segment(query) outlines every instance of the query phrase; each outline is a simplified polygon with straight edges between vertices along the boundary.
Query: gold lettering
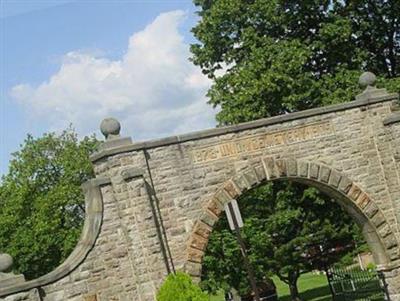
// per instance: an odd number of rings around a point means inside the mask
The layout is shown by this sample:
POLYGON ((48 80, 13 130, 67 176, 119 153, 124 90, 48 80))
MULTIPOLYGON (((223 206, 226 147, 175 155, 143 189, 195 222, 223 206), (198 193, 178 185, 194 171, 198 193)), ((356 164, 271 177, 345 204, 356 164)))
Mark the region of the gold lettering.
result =
POLYGON ((284 142, 284 137, 283 133, 275 133, 273 136, 273 145, 279 145, 284 144, 285 140, 284 142))
POLYGON ((301 141, 306 139, 305 136, 305 127, 301 127, 303 128, 299 128, 298 130, 296 142, 301 141))
POLYGON ((217 154, 218 154, 216 149, 214 148, 210 148, 207 153, 207 160, 212 160, 217 158, 217 154))
POLYGON ((232 144, 224 144, 220 146, 220 152, 222 157, 224 157, 232 155, 235 153, 234 150, 234 148, 232 144))
POLYGON ((294 131, 291 130, 287 131, 286 135, 286 139, 284 139, 288 142, 286 143, 291 143, 295 142, 296 138, 296 135, 294 130, 292 130, 294 131))
POLYGON ((197 163, 202 161, 201 158, 201 152, 195 151, 194 154, 194 161, 197 163))
POLYGON ((269 147, 273 145, 273 135, 269 134, 268 133, 265 137, 265 143, 266 147, 269 147))
POLYGON ((296 128, 289 129, 284 131, 263 134, 248 138, 244 138, 230 142, 216 145, 193 151, 193 159, 194 163, 201 163, 237 155, 280 145, 295 143, 333 134, 333 130, 332 125, 328 122, 324 122, 317 124, 313 124, 296 128))

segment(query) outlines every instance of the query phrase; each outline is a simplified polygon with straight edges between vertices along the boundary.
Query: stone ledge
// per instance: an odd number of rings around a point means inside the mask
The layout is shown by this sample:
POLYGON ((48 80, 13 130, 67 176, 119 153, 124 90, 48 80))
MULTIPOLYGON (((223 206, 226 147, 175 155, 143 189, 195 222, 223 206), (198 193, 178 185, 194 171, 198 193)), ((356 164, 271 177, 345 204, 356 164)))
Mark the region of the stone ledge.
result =
POLYGON ((93 153, 90 157, 91 161, 95 162, 105 157, 121 153, 146 149, 148 149, 191 141, 237 132, 245 130, 257 128, 291 121, 315 116, 335 112, 351 109, 364 106, 395 100, 399 98, 399 94, 395 93, 391 93, 379 97, 357 100, 341 104, 333 105, 317 108, 272 117, 235 125, 198 131, 186 134, 141 142, 134 143, 106 149, 93 153))
POLYGON ((23 283, 25 282, 25 278, 24 275, 20 274, 6 273, 1 273, 0 271, 0 288, 2 287, 6 287, 16 283, 23 283))
POLYGON ((383 120, 383 123, 385 126, 400 122, 400 112, 395 112, 397 113, 394 113, 383 120))
POLYGON ((88 181, 81 185, 85 195, 85 200, 86 212, 84 224, 80 238, 76 247, 64 262, 53 271, 38 278, 25 282, 19 283, 15 283, 0 288, 0 297, 4 297, 9 295, 26 291, 53 283, 69 274, 79 266, 84 260, 94 245, 100 232, 103 216, 103 202, 100 187, 111 183, 110 179, 106 178, 96 178, 88 181))
POLYGON ((132 140, 131 137, 117 137, 119 138, 110 139, 103 142, 99 147, 99 151, 103 151, 107 149, 117 148, 125 145, 129 145, 132 144, 132 140))
POLYGON ((133 178, 141 177, 144 175, 144 171, 140 169, 134 168, 130 168, 126 169, 121 172, 121 176, 125 181, 129 180, 133 178))

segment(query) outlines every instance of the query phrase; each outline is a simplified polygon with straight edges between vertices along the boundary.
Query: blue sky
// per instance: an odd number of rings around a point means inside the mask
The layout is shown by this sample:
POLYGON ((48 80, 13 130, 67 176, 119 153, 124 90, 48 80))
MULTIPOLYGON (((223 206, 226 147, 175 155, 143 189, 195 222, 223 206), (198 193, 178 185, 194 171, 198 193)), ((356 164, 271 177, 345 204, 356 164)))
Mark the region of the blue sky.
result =
POLYGON ((1 0, 1 66, 0 83, 1 87, 0 120, 0 175, 7 171, 10 154, 18 148, 28 133, 38 136, 45 132, 63 130, 71 123, 81 136, 95 132, 100 137, 98 126, 102 119, 109 116, 116 116, 122 123, 122 134, 131 136, 138 141, 215 126, 215 111, 207 104, 205 95, 210 83, 189 60, 189 44, 194 41, 189 29, 196 23, 195 8, 191 1, 50 1, 31 1, 1 0))

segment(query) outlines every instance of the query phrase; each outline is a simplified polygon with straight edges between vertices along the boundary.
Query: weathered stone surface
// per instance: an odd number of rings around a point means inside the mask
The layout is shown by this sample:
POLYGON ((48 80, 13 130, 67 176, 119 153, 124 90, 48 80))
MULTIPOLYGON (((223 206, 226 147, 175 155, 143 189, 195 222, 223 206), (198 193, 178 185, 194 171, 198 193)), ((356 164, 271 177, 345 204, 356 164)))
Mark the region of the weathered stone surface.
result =
POLYGON ((189 275, 196 276, 200 276, 201 274, 201 265, 200 263, 188 261, 185 265, 185 273, 186 271, 189 275))
POLYGON ((235 186, 242 192, 250 188, 250 185, 247 180, 245 176, 244 175, 240 175, 233 178, 232 180, 235 186))
POLYGON ((229 196, 233 199, 237 198, 240 194, 241 192, 236 186, 233 181, 229 180, 224 186, 225 191, 229 194, 229 196))
POLYGON ((387 251, 389 255, 389 257, 392 261, 396 261, 396 260, 400 259, 400 249, 398 248, 392 248, 387 251))
POLYGON ((40 297, 38 289, 32 289, 31 291, 20 293, 6 297, 6 298, 2 300, 6 301, 25 301, 23 300, 30 301, 42 301, 40 297))
POLYGON ((221 189, 215 194, 215 198, 219 201, 219 203, 223 205, 228 202, 232 199, 230 195, 229 195, 225 189, 221 189))
POLYGON ((279 177, 285 177, 287 174, 286 165, 286 161, 284 160, 276 160, 275 162, 277 173, 279 177))
POLYGON ((308 162, 299 161, 297 165, 298 165, 298 175, 301 177, 306 177, 304 178, 308 177, 308 172, 309 166, 308 162))
POLYGON ((211 214, 208 212, 204 212, 199 219, 201 221, 212 227, 217 221, 218 219, 218 217, 213 214, 211 214))
POLYGON ((25 278, 24 275, 20 274, 16 275, 12 273, 1 273, 0 271, 0 289, 3 288, 5 288, 16 284, 25 282, 25 278))
POLYGON ((340 191, 346 194, 347 194, 351 187, 353 183, 350 179, 344 176, 342 176, 340 180, 338 188, 339 190, 340 191))
POLYGON ((392 234, 390 226, 385 222, 383 223, 379 226, 378 231, 380 235, 380 237, 385 238, 389 235, 392 234))
POLYGON ((219 217, 221 214, 223 210, 223 206, 221 202, 217 199, 216 198, 212 198, 212 199, 208 201, 207 206, 208 207, 206 207, 209 212, 213 214, 217 217, 219 217))
POLYGON ((365 213, 367 217, 371 219, 374 216, 379 212, 379 209, 375 203, 370 202, 366 207, 364 210, 365 213))
POLYGON ((376 228, 380 228, 378 227, 382 225, 386 222, 385 219, 384 214, 383 216, 382 212, 378 211, 372 218, 372 222, 376 228))
POLYGON ((336 188, 338 187, 341 179, 341 177, 340 173, 335 170, 331 170, 330 176, 329 179, 329 185, 330 185, 336 188))
POLYGON ((367 206, 370 201, 370 199, 366 193, 365 192, 361 192, 363 193, 360 193, 355 202, 358 206, 359 208, 363 209, 367 206))
POLYGON ((277 177, 277 173, 275 169, 275 163, 273 158, 267 157, 262 159, 263 164, 267 177, 267 179, 273 179, 277 177))
POLYGON ((373 72, 366 72, 362 73, 362 74, 359 79, 359 84, 362 88, 366 88, 368 86, 374 86, 376 82, 376 78, 375 74, 371 73, 373 72))
POLYGON ((205 250, 206 244, 207 246, 208 239, 203 237, 195 233, 191 235, 191 240, 189 241, 189 245, 194 248, 201 250, 205 250))
POLYGON ((193 228, 193 232, 205 238, 208 238, 212 230, 212 227, 205 223, 201 221, 197 221, 193 228))
POLYGON ((13 258, 8 254, 2 253, 4 254, 0 254, 0 272, 5 272, 9 271, 13 264, 13 258))
POLYGON ((259 165, 255 167, 255 171, 257 176, 258 182, 263 182, 266 178, 266 176, 265 171, 262 165, 259 165))
POLYGON ((312 163, 311 165, 310 163, 309 177, 313 179, 317 179, 318 178, 320 166, 318 164, 312 163))
POLYGON ((386 237, 384 241, 387 249, 391 249, 397 247, 398 247, 398 243, 396 238, 392 232, 391 234, 390 234, 386 237))
POLYGON ((188 251, 188 259, 189 261, 201 263, 202 262, 203 254, 204 256, 204 251, 194 248, 189 248, 188 251))
POLYGON ((331 169, 325 166, 321 166, 320 169, 319 180, 324 183, 328 183, 329 182, 330 172, 331 174, 331 169))
POLYGON ((350 199, 354 201, 356 201, 359 196, 361 192, 361 190, 357 185, 353 184, 352 184, 350 188, 350 189, 347 194, 350 199))
POLYGON ((250 187, 254 187, 255 185, 259 183, 257 176, 254 170, 252 169, 250 169, 245 172, 244 176, 246 179, 247 183, 249 183, 250 187))
POLYGON ((94 294, 89 294, 91 295, 84 296, 83 301, 97 301, 97 296, 94 294))
POLYGON ((114 136, 118 136, 120 133, 121 126, 119 122, 119 121, 114 118, 106 118, 101 122, 100 129, 103 135, 107 138, 111 138, 114 136))
POLYGON ((297 176, 297 162, 294 160, 288 160, 286 164, 287 166, 287 170, 288 176, 297 176))

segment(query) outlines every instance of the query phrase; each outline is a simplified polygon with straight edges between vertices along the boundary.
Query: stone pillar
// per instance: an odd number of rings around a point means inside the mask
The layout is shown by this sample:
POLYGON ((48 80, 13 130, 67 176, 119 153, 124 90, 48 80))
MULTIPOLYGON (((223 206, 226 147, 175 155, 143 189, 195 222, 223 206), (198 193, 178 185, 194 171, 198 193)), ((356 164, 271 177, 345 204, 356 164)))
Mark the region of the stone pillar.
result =
MULTIPOLYGON (((391 204, 388 203, 384 205, 387 208, 381 208, 385 211, 386 217, 394 227, 396 233, 397 239, 400 239, 400 177, 399 164, 400 158, 396 158, 395 154, 399 152, 400 142, 400 134, 398 133, 399 127, 395 130, 395 123, 400 122, 399 111, 391 114, 388 118, 373 118, 374 122, 370 127, 370 133, 373 138, 376 150, 379 156, 379 163, 384 176, 388 194, 390 198, 391 204)), ((391 108, 383 109, 386 110, 378 113, 385 117, 393 111, 398 104, 399 97, 398 94, 387 93, 386 89, 379 89, 375 87, 376 81, 376 76, 370 72, 365 72, 360 77, 359 82, 360 86, 365 88, 363 92, 356 96, 356 100, 370 101, 373 102, 378 99, 386 98, 394 100, 391 108)))
MULTIPOLYGON (((393 166, 397 173, 396 175, 399 180, 400 178, 400 104, 398 101, 393 107, 393 113, 388 117, 384 121, 384 125, 390 137, 390 145, 392 152, 392 158, 393 166)), ((395 185, 393 190, 392 197, 394 204, 398 225, 398 231, 400 231, 400 185, 397 185, 397 190, 395 185)), ((400 240, 400 232, 398 236, 400 240)))
MULTIPOLYGON (((157 226, 157 216, 151 189, 149 176, 146 171, 146 160, 144 152, 138 152, 133 155, 129 153, 125 155, 110 156, 101 161, 94 161, 96 176, 106 176, 111 178, 113 195, 117 212, 113 220, 119 224, 118 235, 123 236, 128 248, 128 255, 134 276, 132 280, 135 284, 135 300, 144 301, 152 301, 156 299, 156 294, 161 280, 165 278, 168 272, 163 254, 163 246, 157 226)), ((124 146, 129 147, 132 143, 131 139, 120 137, 120 126, 118 121, 109 117, 101 122, 101 130, 107 140, 100 146, 100 150, 105 152, 116 147, 124 146)))
MULTIPOLYGON (((400 220, 400 177, 399 170, 400 164, 393 154, 395 154, 397 147, 400 147, 400 133, 394 131, 389 127, 398 120, 393 115, 383 120, 375 119, 377 123, 371 124, 371 134, 375 142, 375 147, 379 155, 379 159, 382 170, 384 174, 387 191, 390 197, 391 203, 386 205, 386 208, 392 208, 385 210, 386 217, 393 227, 397 239, 400 238, 399 232, 400 220), (397 134, 399 137, 393 137, 397 134)), ((356 100, 372 101, 382 98, 393 98, 398 100, 398 95, 390 94, 384 89, 379 89, 375 87, 376 81, 376 76, 370 72, 365 72, 360 76, 359 83, 361 87, 365 88, 363 92, 356 96, 356 100)), ((381 271, 383 273, 391 301, 400 301, 400 266, 396 265, 382 268, 381 271)))

